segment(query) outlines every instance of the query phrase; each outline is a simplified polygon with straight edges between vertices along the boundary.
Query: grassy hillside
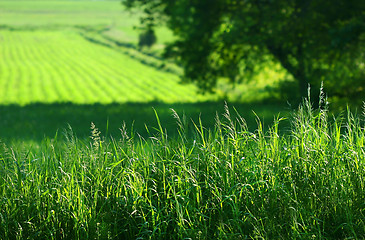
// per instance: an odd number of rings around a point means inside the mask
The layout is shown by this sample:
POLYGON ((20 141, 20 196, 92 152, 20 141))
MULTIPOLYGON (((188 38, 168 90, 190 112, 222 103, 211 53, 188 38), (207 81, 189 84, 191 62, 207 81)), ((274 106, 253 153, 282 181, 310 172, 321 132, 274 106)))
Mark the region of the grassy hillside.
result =
POLYGON ((130 26, 138 22, 138 16, 132 16, 124 11, 120 1, 78 1, 56 0, 51 1, 43 0, 32 1, 16 0, 0 0, 0 22, 5 25, 24 26, 46 26, 59 25, 64 26, 69 25, 98 25, 111 24, 119 19, 123 19, 126 26, 130 26))
MULTIPOLYGON (((163 50, 165 43, 170 42, 173 38, 172 34, 166 27, 161 26, 156 29, 158 42, 152 49, 145 49, 142 51, 136 49, 139 31, 138 29, 140 13, 136 11, 132 13, 125 11, 120 1, 64 1, 60 0, 48 1, 26 1, 19 0, 15 1, 0 1, 0 29, 20 30, 33 30, 37 29, 54 31, 55 30, 80 31, 81 28, 89 37, 92 32, 92 39, 104 42, 106 41, 118 46, 119 50, 143 62, 156 67, 164 66, 168 71, 181 73, 181 69, 176 71, 177 67, 170 63, 165 61, 162 63, 154 63, 154 59, 146 60, 146 56, 152 55, 158 58, 163 50)), ((237 85, 233 88, 229 83, 222 80, 217 90, 218 94, 232 100, 246 101, 254 101, 269 97, 279 98, 277 87, 281 80, 286 80, 291 78, 277 65, 273 63, 265 68, 260 70, 261 73, 250 82, 237 85)))
POLYGON ((32 31, 14 31, 2 30, 0 41, 0 54, 5 61, 0 65, 0 104, 26 104, 34 102, 50 103, 57 102, 89 103, 134 102, 147 102, 151 101, 172 102, 189 102, 205 100, 209 98, 196 94, 196 88, 192 86, 185 86, 178 84, 179 80, 177 76, 146 65, 115 49, 89 42, 73 31, 46 31, 42 30, 32 31))
MULTIPOLYGON (((132 13, 125 11, 120 1, 96 1, 84 0, 80 1, 64 0, 58 0, 48 1, 42 0, 34 1, 18 0, 14 1, 4 0, 0 0, 0 25, 34 28, 35 27, 54 27, 85 26, 92 27, 101 26, 110 28, 106 34, 114 37, 121 41, 136 44, 138 40, 138 32, 134 27, 138 26, 140 13, 136 11, 132 13)), ((165 27, 158 27, 157 32, 159 43, 163 43, 172 39, 172 33, 165 27)))
MULTIPOLYGON (((150 56, 136 49, 138 35, 138 31, 133 28, 138 22, 138 14, 132 14, 124 11, 120 1, 0 1, 0 52, 3 60, 0 66, 0 104, 17 104, 67 102, 88 104, 93 103, 156 102, 191 102, 215 99, 210 97, 198 95, 195 86, 180 86, 178 76, 167 71, 175 73, 179 70, 155 56, 150 56)), ((158 41, 162 44, 169 37, 163 37, 158 41)), ((159 28, 160 32, 168 31, 163 28, 159 28)))
MULTIPOLYGON (((171 121, 171 108, 175 108, 180 114, 184 113, 190 118, 197 119, 200 113, 206 126, 213 127, 216 112, 222 112, 223 100, 232 97, 253 101, 270 95, 265 86, 276 77, 270 67, 263 71, 257 82, 253 81, 233 89, 227 84, 221 83, 219 93, 215 95, 199 95, 193 85, 180 85, 178 76, 182 70, 172 63, 158 57, 165 43, 172 39, 171 33, 164 26, 157 29, 158 43, 153 49, 146 51, 137 48, 138 30, 133 28, 138 24, 140 14, 125 12, 119 1, 64 1, 60 0, 48 1, 8 1, 0 0, 0 7, 0 94, 0 123, 2 127, 0 138, 9 141, 40 141, 45 137, 52 138, 58 129, 62 130, 70 123, 77 135, 83 138, 88 136, 91 121, 95 122, 102 129, 106 128, 108 121, 110 132, 114 135, 120 134, 118 129, 123 121, 141 133, 146 133, 144 124, 154 125, 152 106, 159 111, 163 122, 167 123, 171 121)), ((260 117, 265 117, 266 122, 271 122, 274 114, 288 109, 287 105, 282 106, 272 103, 268 105, 234 104, 238 111, 250 118, 249 123, 255 127, 255 119, 252 113, 253 108, 260 117)))

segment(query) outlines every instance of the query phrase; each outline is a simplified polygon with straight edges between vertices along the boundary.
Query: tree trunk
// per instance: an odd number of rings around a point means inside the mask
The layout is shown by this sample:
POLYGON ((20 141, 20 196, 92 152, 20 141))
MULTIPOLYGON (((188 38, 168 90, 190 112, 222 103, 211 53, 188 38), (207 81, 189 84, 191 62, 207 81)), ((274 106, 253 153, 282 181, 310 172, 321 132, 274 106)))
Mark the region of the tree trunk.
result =
POLYGON ((299 75, 295 76, 294 77, 298 80, 299 86, 299 93, 301 98, 303 99, 308 97, 308 88, 311 87, 309 83, 309 82, 306 77, 301 74, 298 76, 299 75))

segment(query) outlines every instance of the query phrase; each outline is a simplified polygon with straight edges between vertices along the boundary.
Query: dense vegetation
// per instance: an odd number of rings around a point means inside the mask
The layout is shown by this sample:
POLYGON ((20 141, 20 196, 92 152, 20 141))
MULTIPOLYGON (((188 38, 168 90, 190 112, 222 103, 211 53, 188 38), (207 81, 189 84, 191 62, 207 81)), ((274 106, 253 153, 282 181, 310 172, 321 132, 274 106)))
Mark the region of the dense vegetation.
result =
POLYGON ((224 77, 229 79, 233 82, 246 81, 270 62, 275 62, 290 73, 299 87, 298 96, 305 97, 309 83, 318 89, 323 80, 329 92, 340 97, 357 98, 362 99, 365 95, 363 87, 365 80, 364 55, 365 23, 365 2, 356 0, 319 0, 313 1, 291 0, 260 1, 254 0, 239 1, 225 0, 202 0, 198 1, 180 0, 175 1, 167 0, 123 0, 124 5, 130 8, 143 9, 145 14, 142 22, 145 27, 151 29, 162 22, 166 24, 176 35, 175 41, 167 48, 166 55, 175 57, 184 68, 185 80, 194 82, 204 90, 214 89, 219 78, 224 77))
POLYGON ((0 66, 0 123, 2 127, 0 138, 7 142, 17 142, 21 144, 26 141, 37 145, 44 137, 52 138, 57 130, 65 128, 69 122, 80 139, 88 136, 88 126, 92 120, 104 131, 109 126, 108 134, 118 134, 118 129, 124 121, 142 134, 146 133, 144 124, 150 124, 153 119, 152 106, 158 111, 165 128, 171 126, 171 122, 169 108, 175 108, 177 112, 186 114, 188 118, 197 119, 201 112, 205 126, 210 127, 214 125, 214 113, 222 112, 224 100, 245 100, 246 104, 233 104, 253 125, 252 108, 261 117, 265 117, 265 121, 271 122, 274 113, 288 109, 286 102, 282 105, 273 102, 268 105, 254 103, 255 107, 247 103, 269 97, 278 98, 274 87, 285 74, 276 66, 268 65, 255 81, 232 88, 222 82, 219 94, 213 95, 203 95, 196 93, 197 87, 187 84, 183 85, 179 84, 179 76, 181 69, 173 63, 162 59, 160 55, 165 43, 173 39, 170 32, 164 27, 156 27, 157 43, 150 49, 138 49, 139 28, 134 29, 141 14, 137 11, 132 14, 124 10, 119 1, 84 1, 57 0, 51 1, 39 0, 35 1, 21 0, 14 1, 2 0, 0 4, 0 54, 2 60, 0 66))
POLYGON ((150 137, 145 139, 123 128, 119 138, 103 138, 95 125, 91 125, 91 141, 83 142, 76 138, 70 129, 65 133, 66 141, 60 141, 61 136, 45 142, 37 149, 32 148, 15 150, 3 144, 0 151, 0 239, 172 239, 243 239, 252 238, 275 239, 360 239, 365 237, 365 177, 364 147, 365 133, 362 121, 349 113, 330 122, 326 109, 314 112, 308 103, 297 111, 290 121, 292 127, 282 136, 277 129, 282 120, 278 118, 267 132, 263 132, 260 120, 256 131, 248 131, 244 118, 232 119, 228 107, 223 117, 217 117, 215 130, 208 130, 195 121, 193 133, 186 130, 186 120, 175 114, 179 136, 171 138, 161 125, 154 129, 149 129, 150 137))
POLYGON ((269 58, 265 65, 258 65, 260 72, 252 81, 232 87, 222 79, 218 83, 218 94, 204 96, 196 92, 196 86, 178 84, 181 67, 160 57, 167 42, 175 39, 165 27, 154 27, 157 43, 150 48, 138 47, 138 35, 147 29, 132 29, 142 15, 139 9, 131 15, 122 10, 120 1, 55 0, 51 1, 0 0, 0 123, 0 239, 257 239, 365 239, 365 157, 365 113, 354 115, 349 111, 333 117, 323 96, 318 110, 313 110, 309 100, 298 109, 290 104, 290 95, 296 97, 297 93, 292 80, 285 91, 276 91, 290 77, 278 63, 269 58), (247 103, 223 103, 226 99, 243 100, 247 103), (287 102, 284 106, 277 102, 278 97, 287 102))

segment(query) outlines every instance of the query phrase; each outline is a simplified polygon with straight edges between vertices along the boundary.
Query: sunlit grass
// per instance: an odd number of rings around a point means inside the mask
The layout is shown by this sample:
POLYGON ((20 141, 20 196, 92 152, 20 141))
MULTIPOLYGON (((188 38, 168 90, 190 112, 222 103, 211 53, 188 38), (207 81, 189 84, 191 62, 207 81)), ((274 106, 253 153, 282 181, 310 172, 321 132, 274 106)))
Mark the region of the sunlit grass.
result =
POLYGON ((1 30, 0 53, 5 60, 0 67, 0 104, 27 104, 37 102, 47 103, 62 102, 84 103, 141 102, 159 101, 164 102, 193 102, 211 99, 207 96, 203 96, 196 93, 196 87, 189 85, 180 85, 178 76, 147 65, 115 49, 89 42, 84 39, 74 31, 49 31, 45 30, 31 31, 15 31, 1 30))
POLYGON ((177 123, 178 136, 171 137, 161 124, 156 114, 157 128, 147 127, 150 137, 142 138, 122 126, 119 137, 105 139, 95 125, 91 126, 91 138, 87 141, 78 140, 70 129, 66 130, 64 142, 60 134, 51 140, 45 140, 36 150, 31 147, 14 149, 3 144, 0 151, 0 239, 22 238, 73 239, 244 239, 256 238, 269 239, 362 239, 365 235, 365 217, 364 184, 365 169, 364 154, 365 133, 361 116, 355 116, 349 112, 333 120, 325 108, 314 111, 307 102, 297 110, 290 119, 291 127, 281 134, 278 127, 285 119, 277 118, 269 130, 264 132, 259 118, 256 131, 249 131, 244 118, 233 118, 228 108, 223 116, 217 116, 215 129, 205 129, 198 120, 193 123, 193 132, 187 130, 188 120, 173 113, 177 123))
MULTIPOLYGON (((157 72, 166 71, 172 72, 172 82, 178 81, 183 71, 171 61, 156 61, 155 57, 160 58, 166 44, 176 39, 166 26, 156 26, 157 44, 150 49, 137 49, 141 12, 137 11, 131 12, 126 11, 120 1, 55 0, 51 1, 39 0, 35 1, 23 0, 12 1, 8 0, 1 0, 0 5, 0 46, 11 45, 1 39, 8 39, 8 29, 16 30, 17 34, 24 35, 26 44, 18 49, 11 50, 12 58, 18 59, 30 57, 28 50, 40 48, 44 54, 37 56, 54 66, 45 63, 42 69, 25 65, 19 68, 19 62, 10 66, 6 65, 7 72, 0 76, 0 84, 17 74, 20 80, 34 74, 38 81, 44 76, 46 80, 54 77, 56 82, 60 78, 80 80, 80 73, 86 80, 81 78, 81 82, 96 82, 84 89, 87 96, 81 96, 81 91, 76 91, 65 100, 80 103, 78 102, 142 101, 159 100, 159 97, 146 95, 146 98, 130 96, 124 91, 117 95, 109 95, 108 88, 115 87, 115 84, 100 84, 100 79, 96 80, 91 76, 106 78, 106 82, 111 81, 115 78, 127 78, 120 71, 127 70, 138 71, 138 75, 145 73, 145 68, 137 66, 120 66, 124 63, 137 60, 146 65, 154 67, 157 72), (91 38, 98 41, 115 42, 121 46, 108 51, 114 52, 106 62, 108 64, 107 69, 99 67, 100 63, 96 61, 88 63, 89 59, 98 60, 99 54, 105 58, 104 54, 99 51, 101 46, 94 47, 95 51, 89 49, 94 45, 77 36, 70 34, 70 32, 80 33, 80 29, 92 31, 91 38), (51 48, 46 49, 29 37, 30 30, 34 37, 42 39, 41 35, 48 36, 52 32, 58 37, 51 48), (94 97, 89 93, 95 91, 95 85, 99 84, 106 92, 100 101, 100 97, 94 97), (86 74, 80 69, 84 68, 91 69, 90 64, 97 64, 98 73, 90 72, 86 74), (60 74, 54 71, 55 64, 60 67, 60 74), (71 68, 61 64, 57 61, 65 61, 71 68), (65 54, 60 55, 58 51, 63 49, 65 54), (78 66, 77 71, 71 69, 74 65, 78 66), (78 55, 87 52, 84 56, 78 55), (76 65, 71 61, 76 60, 76 65), (115 54, 121 55, 115 58, 115 54), (155 56, 150 58, 149 54, 155 56), (80 66, 81 61, 84 66, 80 66)), ((242 77, 243 83, 232 85, 224 81, 219 81, 216 97, 223 97, 231 101, 241 101, 250 102, 265 99, 283 99, 288 100, 287 96, 280 95, 280 82, 293 79, 277 64, 272 60, 263 68, 258 70, 259 74, 252 78, 248 76, 242 77)), ((64 101, 66 89, 62 87, 59 91, 64 93, 45 93, 40 86, 33 84, 26 85, 16 83, 12 85, 20 85, 25 89, 32 89, 28 86, 35 87, 33 96, 40 96, 31 100, 45 102, 64 101)), ((155 87, 161 83, 155 79, 147 81, 146 87, 155 87), (155 81, 152 86, 149 81, 155 81)), ((135 73, 131 78, 128 72, 129 82, 144 82, 146 78, 142 77, 137 81, 135 73)), ((170 85, 171 81, 165 81, 166 77, 158 77, 162 82, 170 85)), ((179 97, 175 92, 171 94, 183 102, 187 99, 179 97)), ((43 87, 52 87, 53 81, 48 81, 43 87)), ((10 96, 8 101, 14 102, 17 96, 10 96)), ((189 88, 189 92, 194 92, 196 88, 189 88)), ((172 98, 163 92, 164 98, 172 98)), ((295 88, 291 88, 293 94, 297 92, 295 88)), ((29 79, 29 84, 35 79, 29 79)), ((176 88, 173 83, 171 88, 176 88)))
MULTIPOLYGON (((132 13, 125 10, 120 0, 111 1, 69 0, 38 0, 34 1, 26 0, 0 0, 0 25, 16 27, 31 28, 43 27, 52 28, 64 28, 76 26, 99 27, 106 27, 110 29, 104 33, 120 41, 130 43, 137 45, 139 31, 135 29, 139 24, 140 12, 136 11, 132 13)), ((158 44, 162 44, 167 41, 171 41, 173 37, 167 27, 162 26, 157 28, 158 44)))

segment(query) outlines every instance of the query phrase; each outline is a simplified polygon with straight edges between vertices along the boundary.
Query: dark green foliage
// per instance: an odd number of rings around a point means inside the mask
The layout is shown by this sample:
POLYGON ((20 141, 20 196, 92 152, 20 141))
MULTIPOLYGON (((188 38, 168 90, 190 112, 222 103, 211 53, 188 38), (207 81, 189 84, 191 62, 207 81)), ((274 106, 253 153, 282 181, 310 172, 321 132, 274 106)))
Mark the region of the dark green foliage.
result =
POLYGON ((154 44, 155 44, 157 39, 155 33, 153 29, 149 29, 144 31, 139 35, 139 39, 138 46, 141 48, 145 46, 150 47, 154 44))
POLYGON ((314 89, 319 89, 320 84, 323 80, 328 93, 332 96, 355 98, 363 99, 365 91, 363 87, 365 83, 364 52, 365 26, 365 2, 356 0, 338 0, 332 1, 326 0, 312 1, 292 0, 262 1, 250 0, 246 1, 214 0, 189 1, 185 0, 153 0, 149 1, 139 0, 123 0, 124 5, 130 8, 136 7, 144 10, 148 25, 152 22, 166 22, 176 35, 178 39, 167 48, 166 55, 175 56, 184 69, 186 80, 196 82, 201 89, 206 90, 214 89, 218 77, 227 77, 233 82, 249 79, 252 74, 259 72, 268 61, 274 61, 279 63, 298 81, 301 97, 306 96, 308 84, 312 85, 314 89))

